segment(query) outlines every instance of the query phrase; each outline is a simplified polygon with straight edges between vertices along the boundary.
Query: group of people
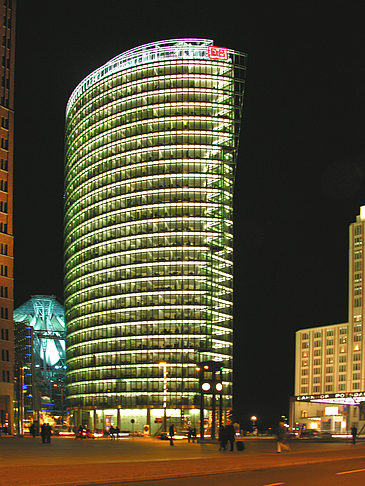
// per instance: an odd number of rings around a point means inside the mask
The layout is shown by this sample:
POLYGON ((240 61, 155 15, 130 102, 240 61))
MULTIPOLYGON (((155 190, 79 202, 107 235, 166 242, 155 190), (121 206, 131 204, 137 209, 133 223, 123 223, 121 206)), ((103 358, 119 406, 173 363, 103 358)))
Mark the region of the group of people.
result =
POLYGON ((111 424, 109 431, 109 435, 112 440, 113 440, 120 437, 119 436, 120 430, 118 426, 114 428, 111 424))
POLYGON ((51 442, 52 428, 48 423, 43 423, 41 427, 41 433, 42 443, 49 443, 51 442))
POLYGON ((234 447, 235 435, 235 431, 234 427, 232 423, 230 423, 225 426, 222 425, 219 429, 218 437, 219 443, 219 451, 225 451, 228 443, 229 442, 230 447, 230 451, 233 451, 234 447))

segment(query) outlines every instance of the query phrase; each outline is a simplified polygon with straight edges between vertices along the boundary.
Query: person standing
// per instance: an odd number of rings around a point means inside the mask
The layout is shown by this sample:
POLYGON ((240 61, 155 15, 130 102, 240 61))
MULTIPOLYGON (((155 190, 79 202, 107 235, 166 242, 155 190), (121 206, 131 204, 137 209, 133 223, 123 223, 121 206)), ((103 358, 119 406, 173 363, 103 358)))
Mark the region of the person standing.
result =
POLYGON ((51 442, 52 428, 47 422, 46 427, 46 443, 50 443, 51 442))
POLYGON ((33 437, 34 439, 35 437, 37 432, 35 423, 33 422, 29 428, 30 433, 33 437))
POLYGON ((230 451, 233 451, 234 449, 235 434, 235 430, 233 425, 234 424, 230 423, 225 426, 226 443, 227 442, 231 443, 230 444, 230 451))
POLYGON ((357 428, 354 424, 351 429, 352 440, 352 444, 354 444, 355 446, 356 442, 357 432, 357 428))
POLYGON ((41 433, 42 443, 46 443, 47 433, 47 424, 45 423, 43 423, 41 427, 41 433))
POLYGON ((174 424, 170 425, 169 430, 170 442, 170 446, 174 446, 173 438, 175 433, 174 429, 174 425, 172 425, 174 424))
POLYGON ((220 447, 219 446, 219 451, 225 451, 226 449, 227 439, 225 427, 221 426, 220 425, 218 436, 220 447))

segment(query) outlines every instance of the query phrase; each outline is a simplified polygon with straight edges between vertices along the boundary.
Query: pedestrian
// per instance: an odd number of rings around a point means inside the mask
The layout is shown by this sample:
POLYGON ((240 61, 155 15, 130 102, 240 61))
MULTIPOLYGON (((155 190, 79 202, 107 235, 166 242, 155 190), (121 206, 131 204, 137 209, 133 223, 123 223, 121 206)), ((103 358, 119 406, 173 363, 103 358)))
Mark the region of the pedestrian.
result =
POLYGON ((192 442, 195 443, 197 438, 197 431, 195 426, 192 430, 192 442))
POLYGON ((45 423, 43 423, 41 427, 41 433, 42 443, 46 443, 47 433, 47 424, 45 423))
POLYGON ((287 443, 286 444, 287 436, 287 431, 284 422, 280 422, 277 431, 277 453, 281 453, 283 451, 287 451, 287 452, 291 450, 287 443))
POLYGON ((188 430, 188 435, 187 433, 188 440, 188 442, 189 444, 192 438, 192 429, 189 425, 188 430))
POLYGON ((221 425, 219 428, 218 437, 220 446, 219 447, 219 451, 226 451, 227 440, 227 436, 226 432, 225 427, 221 425))
POLYGON ((50 443, 51 442, 52 428, 47 422, 46 427, 46 443, 50 443))
POLYGON ((115 430, 113 426, 111 424, 109 431, 109 433, 111 440, 115 439, 114 432, 115 434, 115 430))
POLYGON ((226 441, 230 443, 230 451, 233 451, 234 449, 235 434, 235 430, 233 425, 232 423, 228 423, 225 427, 225 429, 226 441))
POLYGON ((357 432, 357 428, 354 424, 351 429, 352 440, 352 444, 354 444, 355 446, 356 442, 357 432))
POLYGON ((115 428, 115 433, 117 440, 119 437, 120 430, 118 426, 115 428))
POLYGON ((36 426, 34 422, 33 422, 29 428, 29 430, 30 434, 34 437, 32 438, 35 438, 37 430, 36 431, 36 426))
POLYGON ((169 430, 170 442, 170 446, 174 446, 173 438, 175 434, 174 427, 173 423, 171 426, 170 424, 169 430))

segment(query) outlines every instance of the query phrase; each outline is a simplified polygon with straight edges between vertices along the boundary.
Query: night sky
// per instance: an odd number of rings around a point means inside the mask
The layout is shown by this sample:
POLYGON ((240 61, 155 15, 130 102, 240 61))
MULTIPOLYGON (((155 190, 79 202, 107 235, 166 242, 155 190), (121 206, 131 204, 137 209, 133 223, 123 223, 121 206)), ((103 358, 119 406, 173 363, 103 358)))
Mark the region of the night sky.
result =
POLYGON ((65 106, 72 91, 86 75, 119 53, 142 44, 167 38, 198 37, 214 39, 216 45, 247 52, 249 56, 244 115, 235 188, 235 416, 244 423, 253 413, 259 417, 258 426, 270 424, 288 412, 289 395, 293 394, 295 332, 301 328, 347 321, 348 225, 354 221, 361 205, 365 203, 365 141, 363 136, 365 113, 365 30, 363 24, 365 5, 362 1, 222 2, 126 2, 122 0, 35 0, 18 0, 17 15, 15 118, 15 305, 19 306, 35 293, 54 294, 63 302, 63 156, 65 106))

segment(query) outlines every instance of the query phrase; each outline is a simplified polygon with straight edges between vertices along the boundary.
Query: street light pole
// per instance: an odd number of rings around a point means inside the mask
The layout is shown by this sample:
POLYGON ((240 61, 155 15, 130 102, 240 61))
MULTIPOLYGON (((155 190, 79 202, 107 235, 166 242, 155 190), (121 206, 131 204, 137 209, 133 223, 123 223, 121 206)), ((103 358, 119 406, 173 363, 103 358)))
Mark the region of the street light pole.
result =
POLYGON ((253 433, 255 433, 255 426, 257 419, 257 417, 255 416, 251 416, 251 417, 250 421, 251 419, 253 426, 253 433))
POLYGON ((160 362, 159 365, 163 367, 163 400, 164 420, 164 432, 168 431, 167 430, 167 375, 168 377, 167 366, 168 366, 166 362, 160 362))

